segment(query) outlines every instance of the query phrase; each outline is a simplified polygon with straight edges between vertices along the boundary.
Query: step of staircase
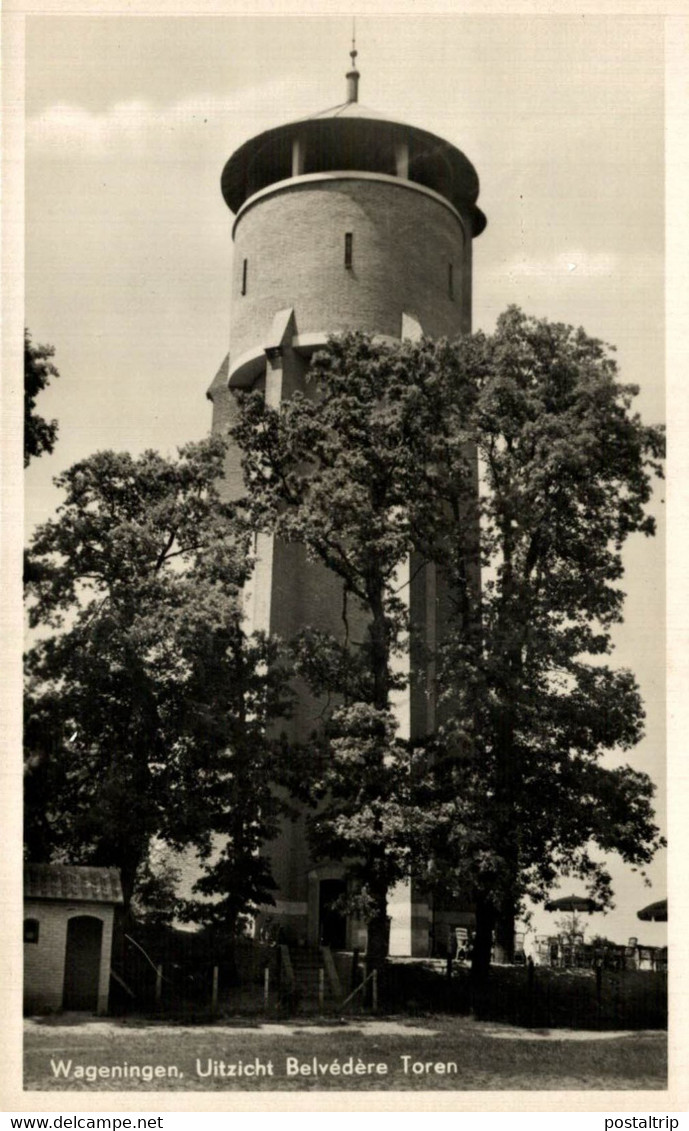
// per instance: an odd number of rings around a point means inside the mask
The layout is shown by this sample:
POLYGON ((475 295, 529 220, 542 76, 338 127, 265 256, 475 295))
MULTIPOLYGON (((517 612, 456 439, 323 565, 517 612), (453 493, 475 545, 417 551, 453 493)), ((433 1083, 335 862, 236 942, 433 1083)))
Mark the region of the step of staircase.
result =
POLYGON ((339 999, 328 976, 325 958, 320 947, 295 948, 289 949, 289 956, 293 974, 296 999, 300 1012, 317 1012, 321 1006, 320 993, 320 972, 323 971, 323 1008, 327 1011, 337 1008, 339 999))

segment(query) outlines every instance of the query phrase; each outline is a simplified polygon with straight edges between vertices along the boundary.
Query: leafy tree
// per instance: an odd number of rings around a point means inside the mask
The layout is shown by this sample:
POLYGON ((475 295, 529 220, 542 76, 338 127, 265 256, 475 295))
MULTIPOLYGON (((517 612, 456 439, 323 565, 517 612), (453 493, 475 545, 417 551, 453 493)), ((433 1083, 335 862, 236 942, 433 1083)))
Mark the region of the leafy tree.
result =
POLYGON ((351 907, 368 921, 368 954, 375 963, 387 954, 387 895, 393 884, 410 874, 410 831, 426 817, 402 783, 415 781, 415 759, 409 744, 397 738, 391 695, 404 684, 394 669, 394 658, 403 649, 408 628, 406 604, 399 598, 397 569, 413 548, 408 514, 408 458, 404 434, 407 417, 413 412, 414 374, 361 335, 332 341, 329 350, 314 357, 308 378, 311 395, 296 394, 276 412, 256 393, 244 400, 241 420, 233 434, 243 450, 251 524, 286 541, 305 545, 310 555, 331 570, 343 583, 344 640, 308 627, 294 643, 297 667, 316 694, 335 698, 323 729, 291 783, 318 808, 309 825, 315 853, 343 861, 362 887, 351 907))
POLYGON ((456 363, 449 375, 439 362, 437 383, 425 383, 418 460, 425 484, 415 493, 425 509, 416 521, 418 544, 443 569, 452 596, 449 629, 442 649, 441 695, 447 709, 442 734, 445 756, 435 764, 440 797, 455 798, 437 829, 433 853, 438 880, 458 891, 472 892, 477 910, 476 970, 487 970, 493 926, 508 956, 512 953, 515 914, 525 896, 542 901, 559 873, 586 879, 592 895, 603 907, 611 902, 610 878, 601 855, 614 851, 630 864, 645 865, 662 842, 653 820, 651 779, 628 766, 608 767, 601 760, 606 751, 631 748, 642 736, 643 708, 632 672, 613 668, 605 659, 612 651, 611 629, 623 618, 622 548, 629 534, 652 535, 655 521, 647 512, 653 476, 661 474, 662 432, 629 411, 636 388, 617 383, 615 361, 602 343, 569 326, 536 320, 511 307, 499 320, 494 336, 479 335, 455 343, 456 363), (473 489, 463 442, 479 452, 480 489, 473 489), (480 596, 469 580, 478 555, 472 531, 477 532, 483 580, 480 596))
POLYGON ((501 317, 494 335, 378 346, 362 335, 345 335, 312 361, 307 395, 297 394, 276 412, 255 395, 247 400, 236 438, 244 450, 253 522, 301 544, 338 576, 367 629, 363 647, 308 629, 296 643, 297 662, 315 690, 340 696, 322 732, 310 779, 311 797, 321 801, 310 827, 317 850, 345 861, 362 878, 372 951, 381 953, 389 885, 419 869, 436 891, 472 899, 478 911, 474 971, 486 973, 494 926, 509 953, 517 908, 525 896, 543 899, 559 873, 582 875, 601 904, 611 900, 610 878, 595 849, 643 866, 662 842, 653 820, 651 779, 627 766, 609 768, 600 762, 605 751, 633 746, 642 734, 643 710, 634 677, 603 662, 612 649, 611 630, 623 615, 621 547, 631 533, 653 534, 653 519, 645 512, 663 448, 660 429, 645 426, 630 410, 635 388, 617 384, 615 363, 602 343, 571 327, 530 319, 513 307, 501 317), (439 731, 422 743, 400 743, 391 720, 391 694, 400 684, 392 662, 412 631, 398 593, 398 569, 413 551, 438 566, 444 636, 438 656, 439 731))
POLYGON ((555 920, 555 925, 560 935, 564 937, 569 945, 573 946, 583 939, 587 929, 588 923, 584 915, 575 911, 573 911, 561 916, 555 920))
POLYGON ((163 849, 161 844, 155 844, 139 868, 134 883, 134 892, 130 905, 130 912, 137 923, 149 926, 169 926, 173 921, 179 904, 178 891, 182 876, 178 860, 170 850, 163 849))
POLYGON ((272 900, 269 863, 257 850, 274 831, 278 807, 270 786, 275 745, 266 738, 266 724, 287 707, 276 646, 260 637, 247 639, 242 627, 240 589, 250 568, 246 536, 231 507, 218 497, 225 444, 216 439, 183 448, 175 461, 150 451, 135 459, 127 454, 99 452, 56 477, 66 496, 56 518, 38 529, 31 545, 30 620, 45 631, 27 656, 27 843, 32 857, 63 856, 71 861, 120 867, 127 906, 139 879, 144 885, 150 849, 155 840, 178 850, 193 845, 207 864, 199 886, 205 899, 192 909, 201 917, 221 917, 231 928, 248 906, 272 900))
POLYGON ((589 941, 589 946, 593 948, 594 952, 602 949, 615 948, 620 945, 620 944, 613 941, 602 935, 596 934, 589 941))
POLYGON ((47 421, 36 412, 36 399, 39 393, 48 386, 51 377, 59 377, 58 370, 51 360, 55 352, 54 347, 45 345, 32 345, 30 331, 25 328, 24 349, 24 467, 28 466, 31 458, 53 450, 57 435, 58 425, 56 420, 47 421))

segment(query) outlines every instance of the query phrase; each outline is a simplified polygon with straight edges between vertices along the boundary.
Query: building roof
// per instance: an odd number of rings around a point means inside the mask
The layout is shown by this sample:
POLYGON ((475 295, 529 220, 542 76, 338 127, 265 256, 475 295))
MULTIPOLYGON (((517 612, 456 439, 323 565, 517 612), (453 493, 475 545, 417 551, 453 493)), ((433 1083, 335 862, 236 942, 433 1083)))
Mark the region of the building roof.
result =
POLYGON ((475 203, 479 194, 479 181, 475 168, 466 156, 451 143, 419 127, 407 125, 355 103, 344 103, 323 112, 270 129, 248 140, 235 151, 225 165, 221 180, 222 193, 230 210, 236 214, 248 198, 265 187, 291 177, 292 143, 297 136, 303 137, 308 152, 320 154, 315 163, 304 172, 319 172, 333 168, 343 170, 376 171, 384 153, 393 153, 395 140, 405 141, 410 147, 410 180, 437 190, 457 208, 471 215, 474 236, 480 234, 486 223, 485 217, 475 203), (334 153, 350 155, 343 161, 333 161, 334 153), (364 158, 352 156, 357 150, 364 158), (446 173, 447 183, 439 183, 446 173))
POLYGON ((113 868, 50 864, 27 864, 24 869, 24 896, 28 899, 83 901, 116 904, 122 904, 123 898, 119 869, 113 868))
POLYGON ((436 191, 470 219, 472 235, 477 236, 485 228, 486 218, 476 203, 479 193, 479 181, 475 168, 466 156, 450 142, 428 131, 362 105, 358 100, 358 73, 355 63, 357 51, 352 47, 352 68, 347 75, 348 96, 345 101, 303 118, 275 126, 247 140, 231 155, 224 168, 221 180, 222 193, 230 210, 237 214, 245 201, 263 189, 293 177, 293 144, 305 143, 306 163, 301 174, 344 171, 397 174, 395 151, 398 145, 406 146, 408 169, 403 178, 436 191))
POLYGON ((306 120, 322 119, 340 117, 358 118, 370 120, 397 121, 385 115, 358 102, 346 101, 339 104, 308 116, 306 120))

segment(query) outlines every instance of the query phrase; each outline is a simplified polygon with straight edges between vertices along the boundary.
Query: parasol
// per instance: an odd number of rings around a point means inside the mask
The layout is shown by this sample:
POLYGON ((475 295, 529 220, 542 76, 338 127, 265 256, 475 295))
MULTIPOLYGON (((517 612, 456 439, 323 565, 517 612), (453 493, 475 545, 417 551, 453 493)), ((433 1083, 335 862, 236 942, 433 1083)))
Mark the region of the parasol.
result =
POLYGON ((596 902, 588 897, 573 895, 564 896, 546 903, 544 908, 548 911, 557 911, 577 913, 591 913, 602 909, 596 902))
POLYGON ((640 920, 656 922, 668 922, 668 900, 665 898, 649 905, 637 912, 637 916, 640 920))

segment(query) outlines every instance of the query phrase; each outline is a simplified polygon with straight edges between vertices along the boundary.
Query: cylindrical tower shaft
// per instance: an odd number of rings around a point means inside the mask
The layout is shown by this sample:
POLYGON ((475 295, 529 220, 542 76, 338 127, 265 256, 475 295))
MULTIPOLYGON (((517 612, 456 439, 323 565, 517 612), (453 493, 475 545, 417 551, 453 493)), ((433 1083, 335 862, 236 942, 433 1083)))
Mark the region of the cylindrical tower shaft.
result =
MULTIPOLYGON (((229 354, 210 389, 216 430, 224 432, 236 416, 236 390, 260 387, 274 407, 304 384, 310 354, 334 333, 358 329, 385 339, 455 336, 471 329, 472 239, 482 231, 486 220, 476 205, 478 179, 471 163, 451 144, 427 132, 385 118, 358 103, 358 73, 354 48, 345 104, 312 118, 271 130, 245 143, 228 161, 222 177, 223 195, 235 215, 229 354)), ((304 549, 260 536, 255 573, 246 598, 251 625, 288 639, 307 623, 340 634, 341 584, 331 573, 307 560, 304 549)), ((318 942, 325 924, 335 929, 322 908, 322 892, 343 874, 337 863, 310 860, 302 822, 287 825, 270 853, 278 889, 277 914, 298 934, 318 942)), ((430 649, 437 641, 444 597, 433 568, 412 566, 408 590, 412 623, 430 649)), ((394 922, 390 945, 400 953, 417 952, 427 946, 427 907, 408 894, 396 936, 394 922)), ((424 734, 435 722, 427 680, 415 680, 401 709, 401 733, 424 734)), ((301 694, 291 729, 295 739, 305 739, 314 727, 318 708, 307 694, 301 694)), ((232 495, 242 494, 239 453, 229 451, 224 488, 232 495)), ((347 944, 361 945, 357 924, 346 925, 347 944)))

